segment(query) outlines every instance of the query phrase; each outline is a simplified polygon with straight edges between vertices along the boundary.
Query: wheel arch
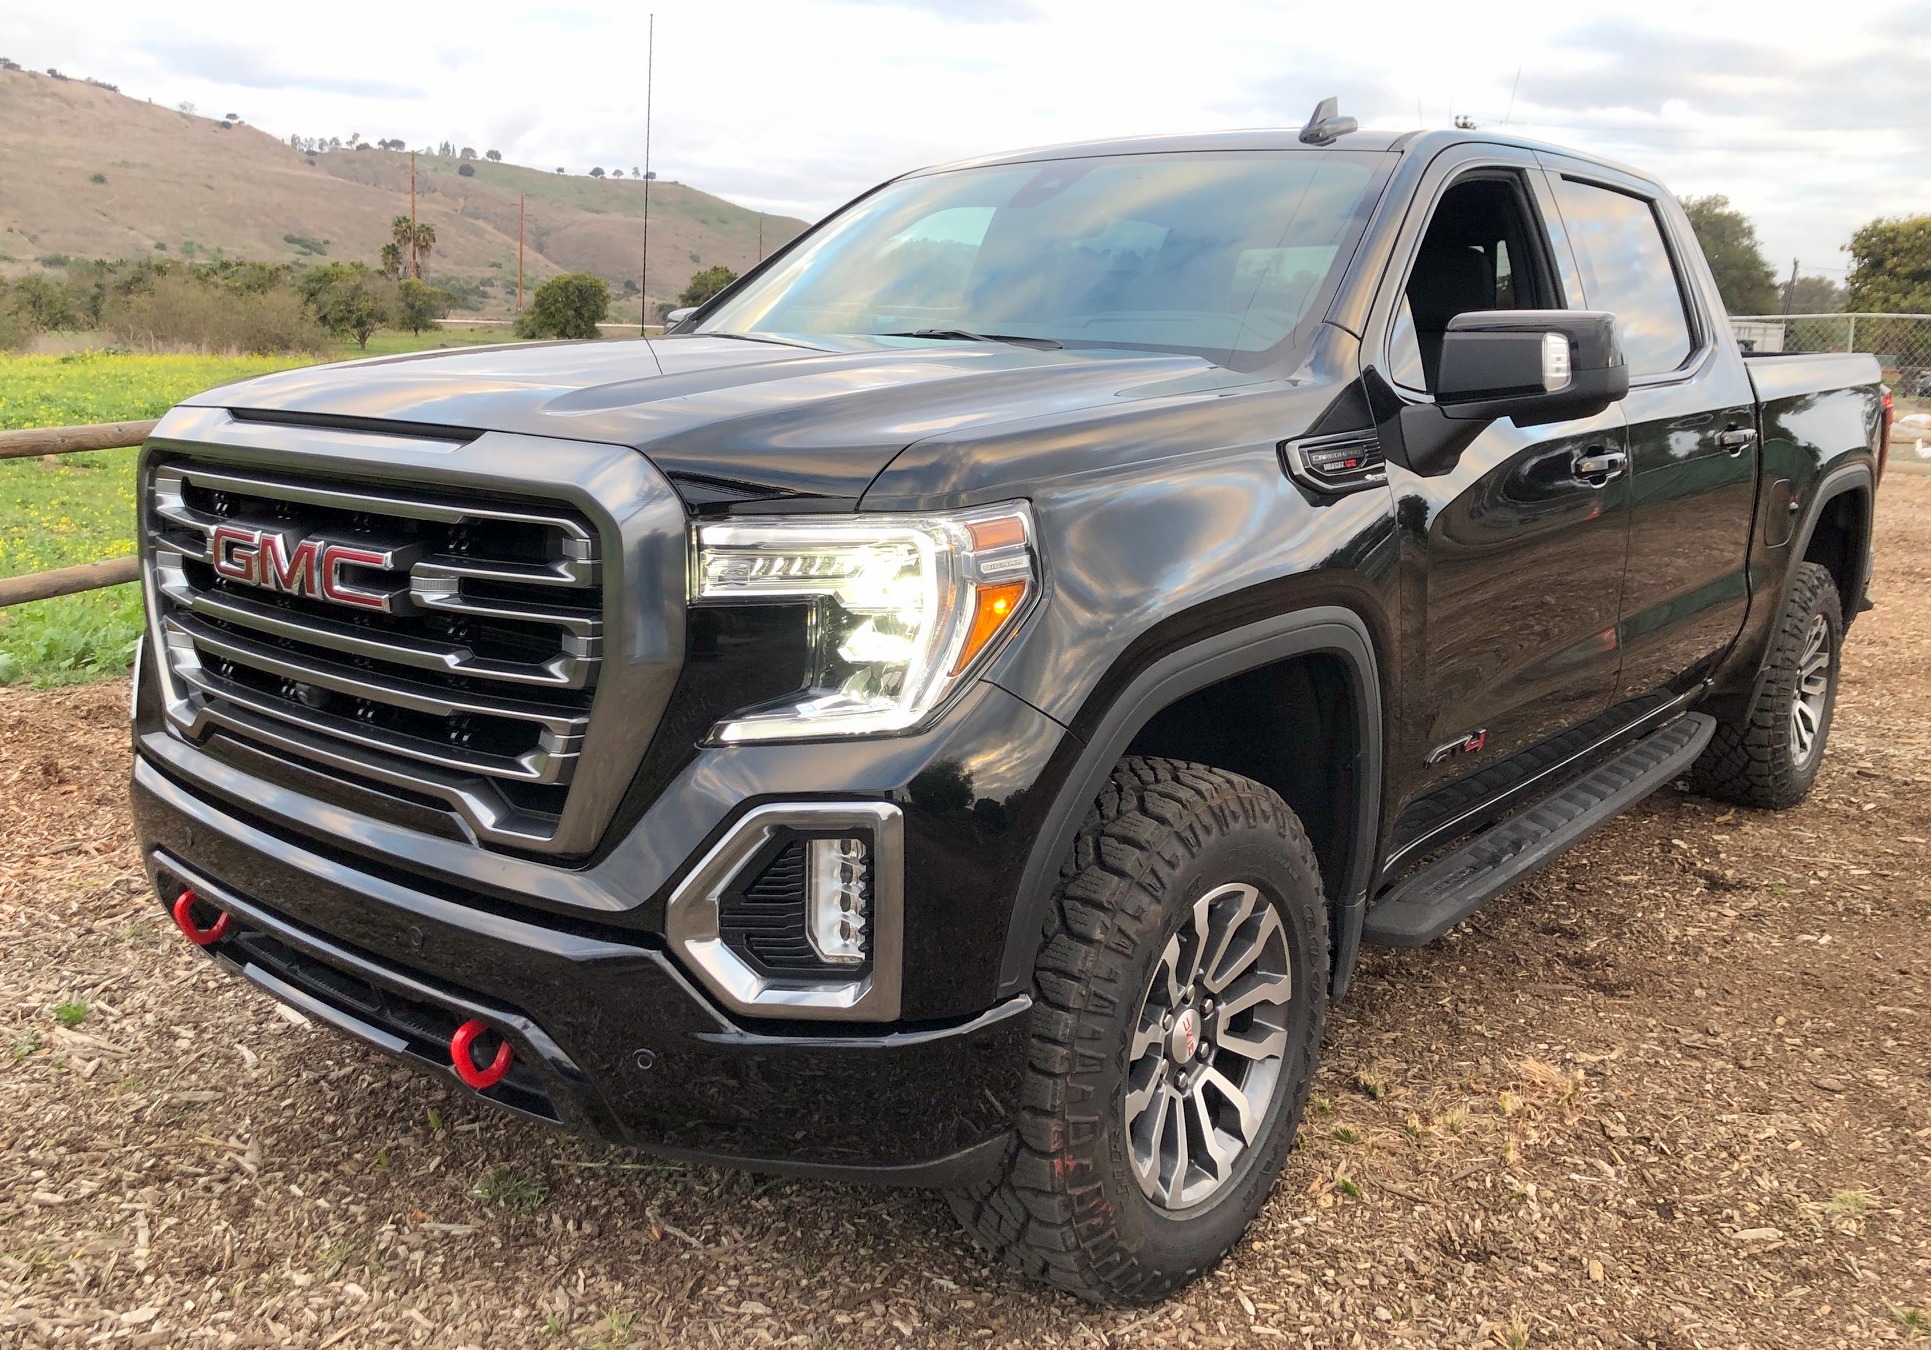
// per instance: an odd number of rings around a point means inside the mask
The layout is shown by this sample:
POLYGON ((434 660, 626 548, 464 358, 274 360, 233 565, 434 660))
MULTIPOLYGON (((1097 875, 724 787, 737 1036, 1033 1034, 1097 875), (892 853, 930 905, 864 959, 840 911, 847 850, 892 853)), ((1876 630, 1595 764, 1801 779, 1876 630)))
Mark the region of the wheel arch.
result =
POLYGON ((1821 480, 1793 540, 1793 546, 1780 600, 1788 595, 1801 562, 1818 562, 1831 572, 1842 600, 1846 628, 1860 609, 1870 575, 1872 553, 1871 544, 1874 514, 1874 476, 1870 465, 1856 461, 1833 470, 1821 480))
POLYGON ((1351 809, 1338 814, 1346 833, 1340 892, 1329 895, 1334 998, 1344 993, 1356 953, 1372 863, 1381 790, 1383 727, 1382 688, 1373 634, 1359 613, 1339 605, 1323 605, 1271 617, 1213 634, 1160 657, 1135 674, 1095 717, 1080 719, 1084 748, 1059 789, 1028 854, 1017 892, 1000 968, 1000 995, 1029 988, 1043 924, 1062 863, 1086 814, 1114 766, 1161 715, 1206 692, 1234 681, 1312 658, 1332 662, 1345 680, 1349 711, 1351 809))

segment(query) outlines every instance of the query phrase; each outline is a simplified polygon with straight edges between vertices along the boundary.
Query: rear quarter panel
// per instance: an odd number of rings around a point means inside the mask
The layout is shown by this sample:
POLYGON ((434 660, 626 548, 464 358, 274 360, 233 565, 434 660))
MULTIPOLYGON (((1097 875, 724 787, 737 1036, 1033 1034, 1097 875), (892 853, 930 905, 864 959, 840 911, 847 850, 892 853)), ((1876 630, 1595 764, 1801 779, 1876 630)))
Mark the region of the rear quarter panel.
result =
MULTIPOLYGON (((1745 629, 1715 691, 1719 695, 1746 695, 1754 687, 1786 589, 1817 518, 1829 500, 1846 491, 1873 491, 1882 413, 1881 375, 1875 358, 1857 353, 1749 357, 1745 363, 1759 402, 1760 478, 1749 573, 1751 602, 1745 629)), ((1862 596, 1861 578, 1857 594, 1843 596, 1847 619, 1854 615, 1862 596)))

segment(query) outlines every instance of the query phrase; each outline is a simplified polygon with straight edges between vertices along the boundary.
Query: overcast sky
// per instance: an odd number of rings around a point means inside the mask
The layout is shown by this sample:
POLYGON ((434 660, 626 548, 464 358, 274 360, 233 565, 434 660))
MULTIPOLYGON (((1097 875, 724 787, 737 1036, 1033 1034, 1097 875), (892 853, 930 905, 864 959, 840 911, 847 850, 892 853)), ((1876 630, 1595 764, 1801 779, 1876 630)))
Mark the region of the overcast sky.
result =
MULTIPOLYGON (((1447 127, 1456 115, 1642 166, 1683 194, 1723 192, 1753 217, 1773 264, 1842 276, 1848 233, 1876 214, 1931 213, 1931 6, 1924 4, 1753 5, 1627 0, 1613 8, 1523 0, 1302 5, 1248 0, 657 0, 652 166, 666 176, 768 211, 814 218, 874 182, 910 167, 997 150, 1096 136, 1300 124, 1317 98, 1332 93, 1369 128, 1447 127)), ((273 133, 456 142, 541 167, 633 166, 644 162, 646 15, 652 4, 291 4, 210 0, 165 8, 144 0, 8 0, 0 14, 0 56, 117 83, 125 93, 216 115, 232 112, 273 133)))

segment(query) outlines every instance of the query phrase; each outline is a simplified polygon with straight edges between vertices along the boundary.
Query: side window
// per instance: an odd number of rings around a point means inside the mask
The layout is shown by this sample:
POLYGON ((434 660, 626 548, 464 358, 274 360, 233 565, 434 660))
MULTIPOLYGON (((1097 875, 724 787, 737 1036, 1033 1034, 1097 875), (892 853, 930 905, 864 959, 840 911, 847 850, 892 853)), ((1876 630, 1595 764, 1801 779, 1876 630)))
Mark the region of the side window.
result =
POLYGON ((1451 318, 1468 311, 1545 307, 1552 304, 1552 288, 1531 242, 1533 238, 1525 197, 1516 181, 1491 174, 1457 182, 1444 193, 1431 218, 1408 279, 1389 339, 1390 377, 1395 384, 1419 391, 1432 391, 1440 357, 1442 339, 1451 318))
POLYGON ((1614 312, 1631 376, 1637 377, 1674 371, 1688 359, 1693 346, 1686 304, 1652 203, 1636 195, 1561 177, 1554 184, 1559 206, 1582 278, 1589 308, 1614 312))

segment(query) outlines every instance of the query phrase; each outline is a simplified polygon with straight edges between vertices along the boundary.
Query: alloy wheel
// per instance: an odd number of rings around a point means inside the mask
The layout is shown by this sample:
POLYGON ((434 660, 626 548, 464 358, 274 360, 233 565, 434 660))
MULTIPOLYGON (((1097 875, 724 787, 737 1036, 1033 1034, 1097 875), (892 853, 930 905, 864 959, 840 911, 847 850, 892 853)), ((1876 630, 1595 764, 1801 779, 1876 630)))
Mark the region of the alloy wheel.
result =
POLYGON ((1790 748, 1794 760, 1800 765, 1808 762, 1818 744, 1829 699, 1831 658, 1829 625, 1825 617, 1819 613, 1812 619, 1797 666, 1796 691, 1791 705, 1789 722, 1790 748))
POLYGON ((1124 1120, 1134 1173, 1143 1193, 1163 1210, 1182 1210, 1207 1201, 1232 1179, 1242 1158, 1260 1141, 1282 1068, 1293 988, 1287 934, 1277 911, 1252 884, 1236 883, 1213 888, 1194 903, 1189 921, 1170 939, 1155 966, 1138 1015, 1129 1051, 1124 1120))

